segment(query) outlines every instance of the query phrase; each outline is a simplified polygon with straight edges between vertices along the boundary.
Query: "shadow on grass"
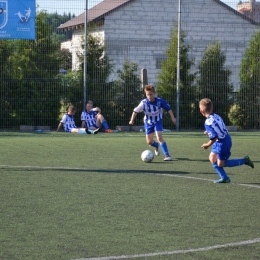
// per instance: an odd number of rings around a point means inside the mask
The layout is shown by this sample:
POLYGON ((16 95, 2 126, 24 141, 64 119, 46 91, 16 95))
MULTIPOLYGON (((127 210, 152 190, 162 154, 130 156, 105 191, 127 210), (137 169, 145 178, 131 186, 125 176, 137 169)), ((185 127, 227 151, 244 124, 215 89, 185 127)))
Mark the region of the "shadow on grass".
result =
POLYGON ((173 171, 175 170, 169 171, 148 170, 144 170, 120 169, 97 169, 77 168, 47 167, 24 167, 18 166, 20 167, 1 167, 0 169, 2 169, 6 171, 10 171, 29 172, 27 171, 34 172, 54 171, 71 172, 87 172, 108 173, 127 173, 125 174, 131 173, 138 174, 142 173, 147 174, 190 174, 190 172, 180 171, 173 171))
POLYGON ((204 160, 199 159, 201 160, 196 159, 184 158, 175 158, 176 160, 181 161, 194 161, 205 162, 209 162, 209 160, 207 159, 202 159, 204 160))
MULTIPOLYGON (((175 158, 176 160, 181 161, 187 161, 202 162, 209 162, 209 160, 207 159, 202 159, 204 160, 199 159, 195 159, 185 158, 175 158)), ((259 163, 260 161, 254 160, 252 160, 254 164, 259 163)), ((231 159, 231 160, 239 157, 233 157, 229 159, 231 159)), ((228 168, 227 166, 226 168, 228 168)))

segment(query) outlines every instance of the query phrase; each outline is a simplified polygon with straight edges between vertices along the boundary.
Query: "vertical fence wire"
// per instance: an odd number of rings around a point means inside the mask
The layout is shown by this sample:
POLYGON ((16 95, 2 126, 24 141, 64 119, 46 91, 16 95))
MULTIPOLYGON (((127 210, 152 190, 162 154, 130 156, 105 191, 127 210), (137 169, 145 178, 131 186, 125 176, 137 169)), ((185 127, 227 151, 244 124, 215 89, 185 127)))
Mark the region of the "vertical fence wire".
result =
MULTIPOLYGON (((260 2, 254 2, 255 15, 248 18, 237 11, 237 1, 169 0, 127 0, 106 1, 88 0, 88 23, 86 93, 84 93, 84 25, 86 0, 36 0, 37 10, 36 24, 37 40, 12 40, 0 39, 0 129, 18 130, 21 125, 57 127, 60 119, 71 103, 79 109, 76 115, 77 126, 81 125, 80 116, 84 102, 84 95, 100 108, 111 127, 128 125, 133 108, 144 98, 142 79, 155 85, 158 95, 166 99, 172 106, 174 112, 179 108, 180 130, 189 129, 202 129, 204 120, 199 113, 198 103, 201 98, 207 97, 213 100, 215 112, 223 117, 227 125, 235 125, 242 129, 259 129, 260 115, 260 38, 257 18, 260 13, 260 2), (181 1, 180 78, 180 88, 179 105, 176 101, 177 65, 177 45, 178 5, 181 1), (143 70, 146 74, 142 75, 143 70)), ((164 128, 175 129, 166 115, 164 128)), ((142 125, 143 115, 137 117, 137 124, 142 125)))

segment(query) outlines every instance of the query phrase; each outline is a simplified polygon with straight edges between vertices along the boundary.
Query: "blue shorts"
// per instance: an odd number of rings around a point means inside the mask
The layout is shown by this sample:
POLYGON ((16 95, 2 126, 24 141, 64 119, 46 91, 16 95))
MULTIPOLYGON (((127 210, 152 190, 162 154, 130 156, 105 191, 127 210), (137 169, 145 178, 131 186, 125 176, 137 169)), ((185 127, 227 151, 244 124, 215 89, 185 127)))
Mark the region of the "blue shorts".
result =
POLYGON ((153 124, 150 125, 150 124, 145 123, 144 126, 145 131, 146 135, 156 132, 160 131, 164 131, 163 130, 162 122, 160 121, 158 122, 157 122, 153 124))
POLYGON ((231 155, 232 140, 230 136, 231 135, 227 135, 223 140, 216 141, 212 146, 212 150, 211 151, 216 154, 218 154, 218 159, 221 160, 228 160, 228 159, 231 155))

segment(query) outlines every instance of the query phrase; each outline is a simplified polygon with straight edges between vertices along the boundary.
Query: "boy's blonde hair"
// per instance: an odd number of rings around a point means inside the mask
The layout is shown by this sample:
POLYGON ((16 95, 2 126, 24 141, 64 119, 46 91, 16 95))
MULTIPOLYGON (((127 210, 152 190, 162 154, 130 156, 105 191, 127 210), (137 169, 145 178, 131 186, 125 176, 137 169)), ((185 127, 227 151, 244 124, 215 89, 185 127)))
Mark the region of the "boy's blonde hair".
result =
POLYGON ((155 93, 155 89, 153 85, 151 84, 146 85, 144 87, 144 91, 151 91, 155 93))
POLYGON ((206 113, 211 113, 213 109, 213 104, 211 100, 207 98, 204 98, 200 100, 199 105, 201 110, 206 113))
POLYGON ((89 104, 93 106, 93 101, 90 100, 86 103, 89 104))

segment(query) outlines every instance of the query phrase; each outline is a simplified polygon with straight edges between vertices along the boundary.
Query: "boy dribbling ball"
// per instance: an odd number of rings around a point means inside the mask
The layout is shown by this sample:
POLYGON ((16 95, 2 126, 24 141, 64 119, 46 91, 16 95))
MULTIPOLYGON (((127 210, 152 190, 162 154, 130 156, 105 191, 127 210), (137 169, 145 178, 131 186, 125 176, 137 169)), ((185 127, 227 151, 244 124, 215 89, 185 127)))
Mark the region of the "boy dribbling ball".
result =
POLYGON ((233 159, 229 159, 231 154, 232 140, 221 117, 213 112, 213 105, 211 100, 207 98, 203 98, 205 99, 200 100, 199 104, 200 112, 206 118, 204 126, 205 126, 205 130, 204 134, 208 136, 210 140, 202 145, 201 148, 206 149, 213 147, 209 156, 209 160, 212 164, 213 167, 219 176, 221 178, 213 182, 217 183, 230 183, 230 179, 224 169, 224 167, 232 167, 244 165, 247 165, 254 169, 254 164, 250 159, 248 155, 243 158, 233 159))
POLYGON ((169 153, 167 145, 162 136, 163 127, 162 123, 163 115, 163 109, 165 109, 169 114, 173 123, 176 124, 176 120, 173 113, 170 105, 163 99, 156 96, 155 90, 153 85, 149 84, 144 87, 146 98, 142 100, 136 108, 134 108, 129 124, 132 125, 134 124, 134 120, 136 116, 139 112, 143 111, 145 115, 144 120, 144 127, 146 135, 146 140, 149 145, 155 147, 155 155, 160 155, 159 148, 159 144, 165 157, 163 161, 171 161, 172 159, 169 153), (157 143, 153 138, 155 132, 157 139, 157 143))

